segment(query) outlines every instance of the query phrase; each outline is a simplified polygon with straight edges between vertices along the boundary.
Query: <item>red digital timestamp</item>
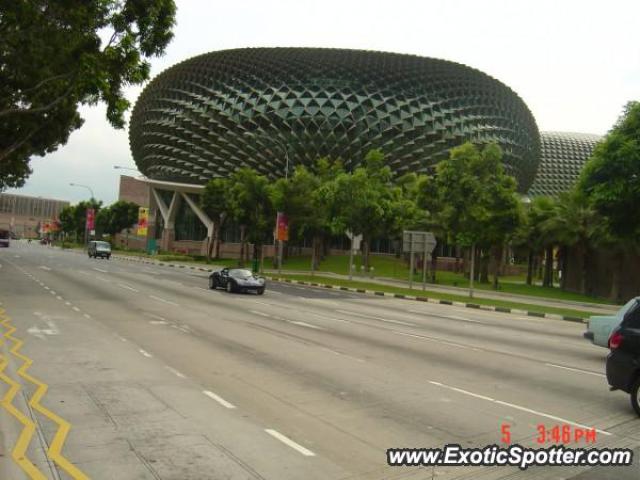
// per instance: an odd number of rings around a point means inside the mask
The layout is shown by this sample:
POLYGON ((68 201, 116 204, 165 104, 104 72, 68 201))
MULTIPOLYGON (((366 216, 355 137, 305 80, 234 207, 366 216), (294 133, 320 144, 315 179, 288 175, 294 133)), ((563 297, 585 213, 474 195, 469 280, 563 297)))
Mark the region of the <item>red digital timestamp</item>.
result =
MULTIPOLYGON (((537 424, 536 429, 537 434, 534 442, 540 444, 577 444, 581 443, 586 444, 592 444, 596 443, 597 437, 597 432, 595 428, 573 426, 568 424, 557 424, 553 425, 537 424)), ((511 444, 511 425, 507 423, 501 424, 501 442, 504 444, 511 444)))

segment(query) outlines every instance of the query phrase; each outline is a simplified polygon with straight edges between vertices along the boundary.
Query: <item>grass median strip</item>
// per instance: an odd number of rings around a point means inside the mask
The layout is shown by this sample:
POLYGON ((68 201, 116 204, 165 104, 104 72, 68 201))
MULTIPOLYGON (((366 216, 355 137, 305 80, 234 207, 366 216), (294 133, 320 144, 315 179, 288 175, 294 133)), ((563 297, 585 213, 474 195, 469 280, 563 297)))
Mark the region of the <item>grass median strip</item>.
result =
POLYGON ((520 310, 528 312, 529 316, 543 317, 547 314, 558 315, 567 320, 579 321, 597 313, 593 312, 517 302, 480 298, 474 298, 472 304, 468 302, 470 297, 426 290, 411 289, 361 281, 351 281, 342 279, 326 278, 308 275, 281 275, 269 277, 273 280, 280 279, 285 282, 290 283, 296 281, 311 285, 313 283, 324 288, 333 288, 337 289, 350 288, 353 292, 366 291, 381 296, 387 294, 399 298, 414 297, 418 300, 432 299, 441 304, 450 305, 457 303, 472 308, 480 308, 484 306, 494 307, 496 312, 513 313, 512 310, 520 310))

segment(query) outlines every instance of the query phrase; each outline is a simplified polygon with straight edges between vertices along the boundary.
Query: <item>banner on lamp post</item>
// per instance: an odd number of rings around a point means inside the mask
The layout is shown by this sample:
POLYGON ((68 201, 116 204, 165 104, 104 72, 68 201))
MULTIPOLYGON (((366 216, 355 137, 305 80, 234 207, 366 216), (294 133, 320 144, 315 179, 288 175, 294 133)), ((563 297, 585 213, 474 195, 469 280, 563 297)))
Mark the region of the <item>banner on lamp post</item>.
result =
POLYGON ((288 218, 283 212, 278 212, 276 222, 276 240, 281 241, 289 241, 289 231, 288 218))
POLYGON ((145 207, 140 207, 139 210, 137 229, 137 236, 147 236, 148 230, 148 223, 149 209, 145 207))
POLYGON ((92 208, 88 208, 86 211, 86 229, 87 231, 91 231, 95 229, 95 210, 92 208))

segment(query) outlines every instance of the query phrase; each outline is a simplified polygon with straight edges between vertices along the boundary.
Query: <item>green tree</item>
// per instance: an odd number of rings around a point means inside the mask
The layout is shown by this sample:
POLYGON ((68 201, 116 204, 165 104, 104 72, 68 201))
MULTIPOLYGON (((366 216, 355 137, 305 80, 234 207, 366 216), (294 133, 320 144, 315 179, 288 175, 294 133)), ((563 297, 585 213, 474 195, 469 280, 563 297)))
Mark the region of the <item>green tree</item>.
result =
POLYGON ((369 271, 369 248, 371 240, 377 235, 385 233, 385 227, 389 228, 393 198, 391 180, 392 176, 390 168, 384 165, 384 156, 380 150, 372 150, 365 156, 365 165, 357 168, 351 173, 340 173, 335 179, 331 188, 331 201, 335 208, 335 214, 332 220, 332 229, 335 234, 342 234, 346 231, 350 231, 355 236, 362 235, 362 243, 363 263, 366 271, 369 271))
POLYGON ((614 274, 610 296, 616 300, 620 292, 619 283, 624 255, 629 252, 629 247, 635 245, 640 234, 640 170, 640 102, 634 100, 626 105, 622 115, 603 141, 598 144, 582 172, 577 187, 598 214, 602 215, 605 228, 602 238, 608 238, 608 245, 615 245, 613 270, 614 274))
POLYGON ((137 223, 139 212, 139 205, 133 202, 120 200, 105 208, 99 210, 96 215, 96 229, 100 234, 105 233, 113 237, 116 234, 126 229, 127 237, 127 248, 128 246, 128 236, 133 225, 137 223))
POLYGON ((108 121, 116 128, 124 128, 124 113, 129 106, 122 90, 127 86, 140 84, 149 78, 150 68, 147 59, 162 54, 172 37, 172 30, 175 20, 175 6, 173 0, 70 0, 62 2, 52 0, 4 1, 0 14, 0 189, 22 186, 30 173, 29 160, 32 155, 44 155, 54 151, 66 142, 71 132, 80 127, 83 122, 78 111, 79 104, 106 103, 108 121))
MULTIPOLYGON (((93 208, 96 215, 98 214, 103 202, 92 199, 88 201, 83 201, 76 204, 73 210, 73 223, 76 240, 77 241, 81 238, 85 239, 86 219, 86 213, 88 208, 93 208)), ((88 240, 88 231, 86 235, 88 240)))
POLYGON ((220 242, 222 229, 230 211, 229 197, 230 181, 224 178, 214 178, 207 183, 200 200, 200 204, 205 213, 214 221, 213 237, 209 242, 207 249, 207 262, 211 259, 213 247, 215 252, 214 258, 218 259, 220 255, 220 242))
POLYGON ((303 166, 297 166, 291 178, 281 178, 277 180, 270 190, 271 201, 276 211, 284 213, 288 217, 290 237, 296 237, 300 240, 307 234, 311 234, 313 238, 311 270, 315 270, 316 262, 316 236, 322 227, 324 215, 322 211, 318 211, 317 192, 320 186, 320 178, 303 166))
POLYGON ((59 215, 59 220, 63 234, 63 240, 66 236, 76 232, 75 215, 76 206, 69 205, 62 209, 59 215))
POLYGON ((518 226, 521 216, 520 203, 516 193, 516 181, 504 172, 501 149, 495 144, 486 145, 482 151, 469 142, 457 147, 450 150, 450 158, 437 163, 435 184, 439 201, 442 206, 440 217, 444 226, 458 244, 471 248, 470 296, 473 296, 473 286, 476 246, 483 245, 502 246, 509 236, 513 234, 518 226))
POLYGON ((601 234, 600 226, 602 221, 597 213, 578 190, 563 193, 554 204, 555 211, 541 224, 543 236, 548 239, 546 243, 555 241, 561 248, 561 269, 562 273, 561 288, 564 288, 568 268, 567 255, 567 247, 574 247, 581 264, 580 287, 580 293, 588 295, 588 276, 589 248, 595 244, 601 234))
POLYGON ((240 168, 229 178, 229 210, 232 218, 239 224, 241 231, 241 244, 240 265, 244 264, 247 258, 246 245, 247 241, 253 242, 254 246, 253 259, 258 259, 261 254, 264 241, 273 230, 275 216, 275 212, 271 203, 269 188, 270 184, 269 179, 250 168, 240 168))

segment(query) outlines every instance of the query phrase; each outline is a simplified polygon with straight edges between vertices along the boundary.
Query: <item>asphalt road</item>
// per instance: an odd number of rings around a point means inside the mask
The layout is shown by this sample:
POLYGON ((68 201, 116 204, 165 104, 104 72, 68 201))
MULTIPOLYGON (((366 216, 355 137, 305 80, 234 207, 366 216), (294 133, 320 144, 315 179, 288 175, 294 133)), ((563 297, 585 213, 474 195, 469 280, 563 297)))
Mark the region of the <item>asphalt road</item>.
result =
MULTIPOLYGON (((32 401, 40 387, 19 374, 23 360, 8 352, 15 344, 6 337, 2 353, 9 361, 4 373, 22 385, 12 404, 36 425, 27 444, 19 418, 0 407, 0 479, 30 479, 11 456, 16 447, 25 446, 27 459, 47 478, 144 479, 487 479, 519 479, 604 478, 603 470, 580 467, 534 467, 522 472, 517 467, 389 467, 386 463, 387 448, 441 447, 452 442, 465 446, 502 445, 503 428, 509 430, 512 443, 546 448, 556 443, 550 438, 540 445, 538 428, 568 425, 574 434, 586 427, 598 429, 595 445, 572 438, 567 447, 639 447, 640 421, 632 411, 626 394, 609 391, 603 373, 606 350, 586 343, 581 324, 282 284, 271 284, 264 296, 208 291, 206 272, 112 260, 88 259, 86 255, 15 241, 9 249, 0 250, 0 303, 15 331, 11 336, 24 342, 20 350, 32 363, 27 372, 48 387, 41 400, 45 414, 32 401), (70 423, 69 433, 61 442, 60 422, 70 423)), ((634 467, 604 469, 611 479, 640 478, 637 462, 634 467)), ((6 396, 11 384, 0 381, 0 395, 6 396)))

